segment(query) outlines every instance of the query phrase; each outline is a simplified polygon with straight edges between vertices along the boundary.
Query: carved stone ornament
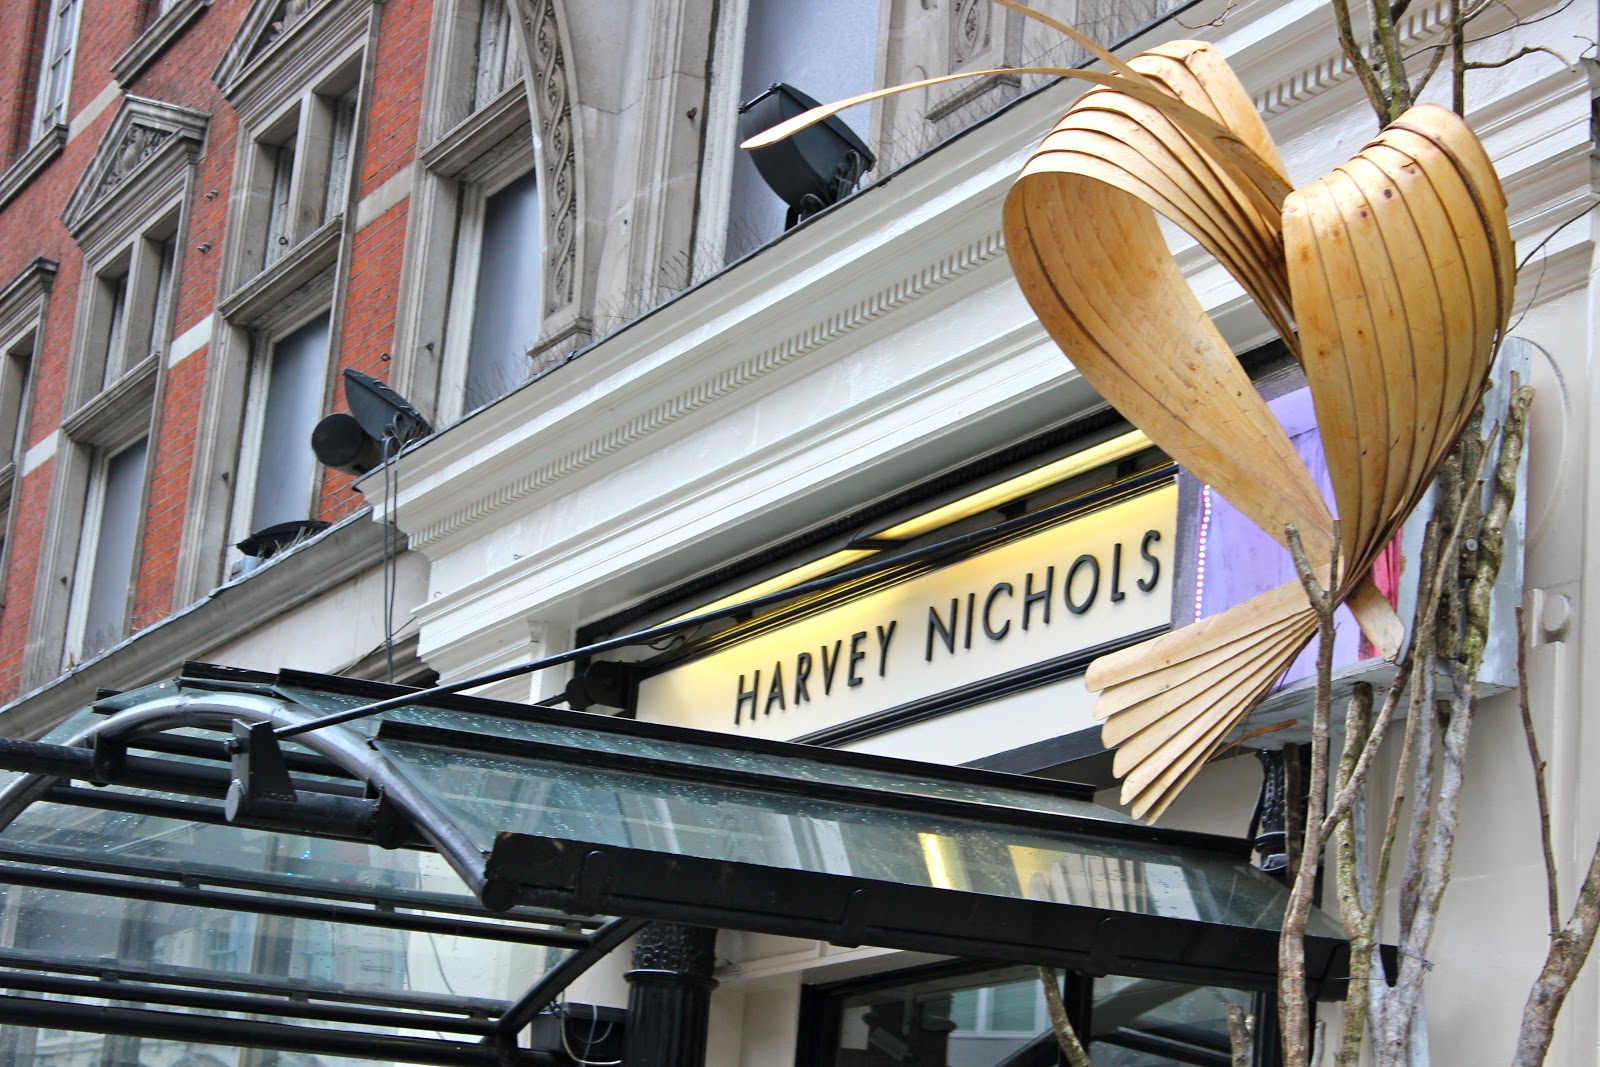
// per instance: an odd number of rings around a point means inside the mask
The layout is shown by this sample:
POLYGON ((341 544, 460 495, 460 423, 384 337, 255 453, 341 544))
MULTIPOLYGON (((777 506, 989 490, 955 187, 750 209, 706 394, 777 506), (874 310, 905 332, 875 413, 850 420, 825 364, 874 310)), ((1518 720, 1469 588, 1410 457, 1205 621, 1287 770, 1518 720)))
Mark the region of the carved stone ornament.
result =
POLYGON ((951 5, 951 66, 956 69, 987 48, 989 41, 991 0, 956 0, 951 5))
POLYGON ((170 157, 177 166, 193 162, 202 146, 209 116, 187 108, 135 96, 127 96, 63 212, 62 220, 75 237, 80 237, 86 228, 123 194, 124 190, 133 186, 137 177, 151 168, 160 166, 159 159, 170 157))
POLYGON ((312 13, 327 6, 329 0, 257 0, 241 23, 232 41, 212 77, 226 95, 231 95, 257 59, 278 42, 304 23, 312 13))
POLYGON ((543 166, 541 191, 546 209, 546 306, 553 311, 572 303, 576 279, 578 239, 577 162, 571 115, 570 88, 555 0, 518 0, 517 8, 526 35, 529 73, 528 89, 539 133, 543 166))

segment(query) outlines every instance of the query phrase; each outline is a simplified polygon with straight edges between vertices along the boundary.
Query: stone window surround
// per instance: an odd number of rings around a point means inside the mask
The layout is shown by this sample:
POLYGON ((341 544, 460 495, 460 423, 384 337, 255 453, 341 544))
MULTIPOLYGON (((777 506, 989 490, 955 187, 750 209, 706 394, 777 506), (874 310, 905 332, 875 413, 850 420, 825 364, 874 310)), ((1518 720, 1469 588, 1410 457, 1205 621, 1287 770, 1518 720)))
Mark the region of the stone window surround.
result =
MULTIPOLYGON (((60 444, 55 461, 35 588, 68 591, 74 587, 83 530, 84 508, 106 457, 145 437, 149 458, 157 454, 160 409, 166 374, 165 354, 176 320, 176 289, 183 270, 189 208, 195 196, 195 172, 209 117, 185 108, 133 96, 127 96, 63 212, 62 219, 83 253, 82 277, 91 282, 153 234, 173 240, 172 297, 165 302, 164 321, 154 323, 157 348, 130 365, 109 385, 89 370, 86 356, 103 301, 98 284, 79 284, 60 444)), ((70 614, 67 596, 39 596, 33 604, 24 663, 23 688, 41 683, 62 670, 70 614)), ((138 514, 145 514, 154 463, 146 458, 138 514)), ((143 546, 136 541, 133 559, 138 560, 143 546)))
POLYGON ((196 602, 226 580, 226 564, 239 557, 229 540, 236 524, 233 514, 240 464, 250 461, 252 446, 243 432, 253 368, 270 353, 272 342, 324 311, 331 311, 325 401, 335 387, 350 248, 379 22, 384 5, 373 0, 313 0, 302 16, 275 37, 260 44, 276 5, 269 0, 257 0, 213 77, 240 116, 233 188, 249 186, 258 139, 318 88, 353 71, 357 107, 344 209, 302 236, 284 256, 264 270, 248 271, 240 245, 253 217, 246 196, 231 196, 222 266, 222 292, 209 353, 174 598, 176 607, 196 602))
POLYGON ((412 318, 407 323, 424 335, 399 351, 415 351, 412 387, 430 403, 438 422, 448 424, 464 415, 464 391, 477 279, 477 250, 481 242, 483 210, 487 198, 537 166, 537 149, 520 81, 422 152, 422 174, 412 205, 427 214, 418 234, 418 246, 407 265, 403 290, 410 295, 412 318))
MULTIPOLYGON (((3 546, 9 546, 14 532, 15 512, 14 505, 22 476, 22 456, 29 443, 34 375, 30 372, 22 383, 11 381, 13 354, 26 345, 32 350, 34 366, 43 336, 50 294, 53 289, 58 267, 54 261, 39 258, 29 265, 0 290, 0 358, 8 362, 0 371, 0 392, 21 386, 20 395, 6 398, 7 407, 14 399, 17 423, 10 439, 15 445, 0 445, 7 448, 0 471, 0 529, 3 533, 3 546)), ((11 553, 0 547, 0 611, 4 606, 4 594, 11 553)))
MULTIPOLYGON (((497 98, 474 111, 472 99, 480 6, 477 0, 453 0, 436 4, 423 91, 421 143, 411 208, 398 312, 395 351, 408 357, 394 361, 392 385, 427 413, 436 425, 447 425, 462 416, 467 340, 471 320, 472 286, 450 279, 461 250, 461 224, 471 227, 472 207, 533 166, 538 169, 541 197, 549 174, 542 156, 523 78, 511 82, 497 98), (464 314, 467 326, 451 330, 464 314)), ((549 330, 549 294, 541 284, 542 318, 549 330)), ((549 205, 541 205, 541 225, 550 225, 549 205)), ((547 242, 544 268, 550 270, 547 242)), ((506 0, 514 10, 518 0, 506 0)))

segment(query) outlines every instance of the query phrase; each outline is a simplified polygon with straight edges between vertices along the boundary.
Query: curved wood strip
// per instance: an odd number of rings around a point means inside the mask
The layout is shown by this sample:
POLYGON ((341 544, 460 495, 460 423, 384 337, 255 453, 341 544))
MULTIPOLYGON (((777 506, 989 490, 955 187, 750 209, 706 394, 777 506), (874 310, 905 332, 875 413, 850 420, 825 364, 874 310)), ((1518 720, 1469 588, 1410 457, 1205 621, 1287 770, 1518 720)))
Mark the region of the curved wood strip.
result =
POLYGON ((1314 559, 1326 559, 1331 536, 1331 514, 1283 431, 1202 308, 1167 249, 1150 209, 1092 179, 1047 172, 1024 175, 1007 197, 1004 231, 1018 283, 1046 328, 1092 386, 1174 458, 1213 486, 1261 527, 1281 539, 1284 522, 1296 522, 1314 559))

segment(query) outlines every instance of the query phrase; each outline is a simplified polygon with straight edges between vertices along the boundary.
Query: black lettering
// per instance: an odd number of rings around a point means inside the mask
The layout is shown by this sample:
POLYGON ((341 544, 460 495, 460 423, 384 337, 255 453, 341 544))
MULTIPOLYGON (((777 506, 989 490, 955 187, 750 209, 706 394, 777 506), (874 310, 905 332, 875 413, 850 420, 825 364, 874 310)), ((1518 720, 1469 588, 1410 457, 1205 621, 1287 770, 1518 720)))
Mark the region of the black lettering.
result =
POLYGON ((1045 625, 1050 624, 1050 599, 1053 589, 1055 568, 1049 566, 1043 590, 1035 591, 1033 586, 1034 574, 1030 571, 1026 577, 1021 629, 1025 631, 1030 627, 1031 612, 1035 604, 1043 604, 1042 620, 1045 625))
POLYGON ((852 635, 847 673, 847 686, 854 687, 861 685, 864 681, 857 673, 858 663, 866 657, 866 652, 859 649, 860 644, 868 637, 868 632, 861 631, 852 635))
POLYGON ((891 620, 886 630, 882 625, 875 626, 878 638, 880 658, 878 676, 883 678, 886 674, 886 667, 889 648, 897 627, 897 620, 891 620))
POLYGON ((1126 594, 1120 589, 1120 576, 1123 547, 1122 543, 1117 542, 1113 550, 1112 573, 1110 586, 1111 590, 1108 598, 1111 603, 1119 602, 1125 599, 1126 594))
POLYGON ((955 650, 955 634, 959 604, 958 598, 951 598, 951 615, 948 628, 936 608, 930 605, 925 648, 925 661, 932 662, 934 643, 936 635, 942 640, 948 652, 953 654, 955 650))
POLYGON ((830 659, 827 646, 821 646, 821 650, 824 672, 824 696, 831 694, 831 688, 835 676, 835 672, 840 660, 841 641, 835 640, 833 647, 833 654, 830 659))
POLYGON ((1014 589, 1009 582, 999 582, 987 594, 983 614, 983 629, 986 636, 993 640, 1002 640, 1010 630, 1011 623, 1009 619, 997 630, 993 627, 991 616, 995 600, 1003 593, 1008 596, 1014 596, 1014 589))
POLYGON ((808 682, 813 664, 813 658, 809 652, 800 652, 797 657, 794 690, 794 702, 797 706, 810 700, 808 688, 808 682))
POLYGON ((739 725, 746 700, 750 706, 750 717, 753 721, 755 714, 755 708, 760 685, 760 671, 755 671, 750 690, 744 689, 745 677, 742 673, 740 676, 735 715, 735 726, 739 725))
POLYGON ((969 593, 967 599, 967 612, 964 639, 964 649, 971 649, 972 645, 974 619, 976 615, 975 598, 975 593, 969 593))
POLYGON ((770 715, 775 702, 780 710, 786 710, 785 690, 780 661, 774 664, 774 669, 765 705, 763 711, 763 715, 770 715))
POLYGON ((1148 592, 1152 590, 1159 580, 1161 567, 1159 559, 1151 553, 1150 546, 1154 543, 1158 543, 1161 539, 1161 533, 1156 530, 1149 530, 1144 536, 1141 546, 1141 558, 1150 565, 1150 573, 1147 579, 1139 579, 1136 583, 1141 591, 1148 592))
POLYGON ((1091 554, 1083 554, 1076 559, 1070 568, 1064 583, 1064 598, 1068 610, 1077 616, 1088 611, 1097 597, 1100 578, 1100 565, 1097 558, 1091 554), (1089 567, 1092 578, 1087 597, 1081 602, 1076 602, 1073 598, 1073 584, 1081 567, 1089 567))

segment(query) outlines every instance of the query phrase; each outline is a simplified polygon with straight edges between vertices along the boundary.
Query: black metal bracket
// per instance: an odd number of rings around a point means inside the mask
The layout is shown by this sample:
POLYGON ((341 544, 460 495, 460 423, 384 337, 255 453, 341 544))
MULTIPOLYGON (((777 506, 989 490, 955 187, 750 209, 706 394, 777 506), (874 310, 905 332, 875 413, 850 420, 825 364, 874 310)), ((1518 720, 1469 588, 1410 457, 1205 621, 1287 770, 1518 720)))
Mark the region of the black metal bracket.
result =
POLYGON ((230 822, 264 803, 295 803, 297 795, 271 724, 267 722, 249 723, 234 721, 233 738, 228 744, 233 777, 226 796, 226 813, 230 822))

